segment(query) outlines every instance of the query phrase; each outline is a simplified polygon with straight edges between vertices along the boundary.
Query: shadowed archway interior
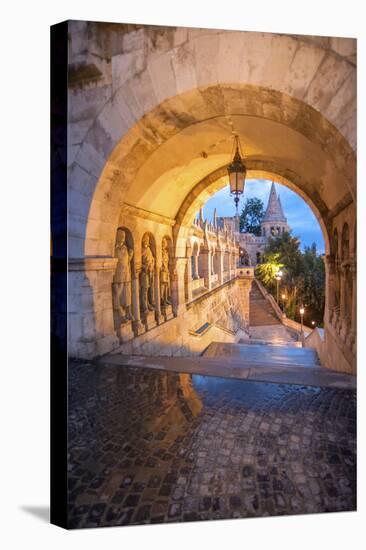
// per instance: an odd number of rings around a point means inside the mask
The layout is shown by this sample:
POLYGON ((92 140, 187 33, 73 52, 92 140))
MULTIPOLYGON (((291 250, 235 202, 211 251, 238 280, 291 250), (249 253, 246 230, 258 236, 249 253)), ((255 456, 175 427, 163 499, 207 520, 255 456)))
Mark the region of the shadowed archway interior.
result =
MULTIPOLYGON (((356 202, 355 113, 356 98, 355 75, 355 41, 348 39, 327 39, 259 33, 178 29, 158 30, 152 27, 117 25, 113 27, 95 23, 71 22, 70 28, 69 131, 68 168, 69 197, 68 212, 70 271, 71 337, 70 348, 73 355, 88 357, 108 352, 128 342, 129 350, 151 352, 150 331, 156 330, 166 342, 165 325, 175 326, 180 353, 186 352, 199 328, 192 304, 204 291, 209 296, 237 279, 238 248, 234 235, 203 222, 193 223, 195 213, 213 194, 227 183, 226 168, 231 159, 233 136, 238 135, 242 144, 249 177, 268 177, 295 190, 312 209, 322 229, 326 251, 326 299, 325 328, 328 363, 338 362, 340 370, 353 370, 355 351, 355 227, 356 202), (127 227, 133 236, 134 271, 126 276, 132 288, 134 321, 117 336, 113 324, 111 288, 117 260, 115 248, 118 227, 127 227), (140 320, 139 286, 154 285, 155 314, 140 320), (332 253, 334 229, 341 235, 345 222, 349 228, 349 253, 346 259, 332 253), (150 253, 140 244, 145 233, 153 235, 156 245, 150 253), (83 65, 98 68, 93 80, 88 79, 88 71, 79 71, 83 65), (160 304, 162 279, 166 301, 172 308, 160 304), (335 298, 335 283, 339 286, 339 304, 335 298), (165 247, 163 238, 169 238, 173 246, 165 247), (146 257, 152 267, 146 275, 146 257)), ((222 318, 234 312, 230 330, 245 330, 247 305, 242 303, 243 317, 226 305, 211 324, 223 335, 222 318)), ((238 303, 237 297, 229 292, 220 304, 238 303)), ((173 354, 178 348, 171 343, 165 347, 173 354)), ((206 315, 200 297, 200 317, 206 315)))

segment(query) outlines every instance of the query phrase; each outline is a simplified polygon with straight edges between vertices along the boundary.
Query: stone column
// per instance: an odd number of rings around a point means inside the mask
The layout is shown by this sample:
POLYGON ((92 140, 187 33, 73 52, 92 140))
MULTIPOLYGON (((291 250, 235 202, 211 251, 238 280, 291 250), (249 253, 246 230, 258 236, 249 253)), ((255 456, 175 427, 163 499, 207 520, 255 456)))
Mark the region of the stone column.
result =
POLYGON ((345 317, 345 280, 346 274, 344 265, 342 263, 341 267, 341 271, 340 290, 340 326, 341 326, 345 317))
POLYGON ((195 271, 194 279, 198 279, 200 278, 199 267, 198 258, 199 254, 198 252, 194 255, 195 271))
POLYGON ((200 273, 200 276, 204 278, 205 283, 205 287, 209 290, 211 290, 212 286, 211 275, 211 253, 209 249, 202 249, 200 253, 203 259, 203 273, 200 273))
POLYGON ((187 258, 176 258, 173 260, 172 279, 171 283, 172 285, 172 295, 173 313, 175 317, 179 315, 181 311, 185 308, 185 300, 184 277, 187 260, 187 258))
POLYGON ((117 262, 117 258, 74 258, 68 260, 68 349, 71 356, 88 359, 115 350, 120 344, 113 322, 112 284, 117 262))
POLYGON ((188 302, 192 300, 192 256, 188 256, 187 258, 186 269, 186 282, 185 280, 186 288, 187 300, 188 302))
POLYGON ((325 258, 325 273, 326 277, 325 290, 326 288, 325 297, 325 322, 331 323, 335 312, 334 310, 336 305, 335 300, 335 259, 333 255, 327 255, 325 258))
POLYGON ((155 265, 154 276, 154 297, 155 315, 155 319, 158 325, 161 321, 161 307, 160 286, 160 272, 161 266, 156 263, 155 265))
MULTIPOLYGON (((347 267, 348 270, 352 279, 352 286, 351 293, 352 291, 351 302, 351 306, 350 311, 347 312, 348 314, 344 321, 343 326, 343 336, 348 346, 352 351, 356 340, 357 322, 356 316, 357 316, 356 280, 356 264, 353 260, 347 267)), ((345 275, 347 277, 347 271, 345 275)), ((346 290, 350 290, 347 287, 346 290)), ((345 295, 345 301, 347 298, 345 295)))
POLYGON ((144 328, 141 322, 140 315, 140 302, 139 279, 139 269, 136 269, 132 276, 132 312, 134 320, 132 324, 135 337, 144 332, 144 328))
POLYGON ((196 271, 195 273, 196 268, 195 255, 191 255, 189 259, 191 264, 191 273, 192 279, 195 279, 196 277, 196 271))
POLYGON ((223 282, 223 255, 222 250, 220 250, 218 251, 219 255, 219 259, 218 263, 219 267, 218 278, 219 284, 222 284, 223 282))
POLYGON ((351 311, 348 310, 347 305, 348 298, 347 293, 347 283, 348 275, 350 268, 350 262, 348 261, 342 264, 341 269, 342 269, 341 288, 341 311, 340 333, 343 340, 347 340, 348 335, 351 331, 351 311))
POLYGON ((351 345, 355 344, 357 332, 357 286, 356 288, 357 282, 357 267, 355 259, 351 264, 352 284, 352 301, 351 324, 351 330, 350 334, 351 338, 351 345))

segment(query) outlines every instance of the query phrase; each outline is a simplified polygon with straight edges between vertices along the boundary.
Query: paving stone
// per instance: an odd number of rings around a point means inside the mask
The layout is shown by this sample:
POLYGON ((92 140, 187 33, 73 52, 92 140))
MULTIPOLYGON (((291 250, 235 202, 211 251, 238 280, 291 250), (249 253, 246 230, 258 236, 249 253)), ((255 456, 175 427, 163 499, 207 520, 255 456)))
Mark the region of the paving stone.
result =
POLYGON ((128 496, 124 502, 124 506, 128 507, 132 507, 137 505, 138 504, 140 499, 140 495, 138 494, 132 494, 128 496))
POLYGON ((183 392, 179 374, 143 368, 97 365, 70 361, 69 374, 69 528, 198 520, 354 510, 356 506, 356 398, 353 390, 260 383, 200 376, 191 376, 192 397, 201 407, 190 410, 190 396, 183 392))
POLYGON ((151 515, 151 506, 147 505, 144 505, 137 509, 137 511, 134 517, 134 521, 137 523, 144 523, 148 521, 150 519, 151 515))
POLYGON ((168 515, 170 518, 174 518, 178 517, 181 513, 182 509, 182 507, 180 503, 175 503, 171 505, 169 509, 168 515))

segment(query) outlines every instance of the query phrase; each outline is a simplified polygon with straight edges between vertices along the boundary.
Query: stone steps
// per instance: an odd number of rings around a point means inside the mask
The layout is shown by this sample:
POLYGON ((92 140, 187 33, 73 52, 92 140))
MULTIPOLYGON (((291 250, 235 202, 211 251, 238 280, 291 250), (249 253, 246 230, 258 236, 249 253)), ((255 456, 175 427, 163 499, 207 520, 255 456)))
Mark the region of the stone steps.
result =
POLYGON ((254 280, 250 294, 249 315, 249 326, 256 326, 281 324, 278 318, 270 304, 263 296, 254 280))
POLYGON ((293 384, 311 386, 350 389, 355 389, 357 380, 354 376, 333 371, 324 368, 319 365, 311 350, 304 348, 277 347, 275 346, 227 344, 234 347, 230 350, 231 356, 227 357, 228 347, 225 351, 225 355, 209 355, 215 353, 212 348, 208 347, 204 356, 186 357, 130 356, 119 354, 110 354, 94 361, 104 365, 118 365, 138 368, 142 367, 180 373, 187 373, 193 375, 207 375, 215 377, 238 379, 250 381, 284 384, 293 384))
POLYGON ((298 337, 291 332, 283 325, 280 323, 277 324, 250 326, 249 331, 250 335, 250 339, 256 341, 261 340, 263 343, 279 345, 289 345, 291 346, 296 345, 296 347, 301 347, 298 337))
POLYGON ((205 357, 221 357, 225 358, 225 362, 232 359, 240 360, 243 367, 250 367, 251 365, 292 366, 301 366, 311 368, 320 367, 320 363, 315 350, 308 348, 302 348, 285 345, 240 344, 217 342, 213 342, 208 346, 203 355, 205 357))
POLYGON ((302 346, 301 342, 299 341, 295 341, 277 340, 279 341, 268 340, 250 337, 250 341, 240 341, 238 342, 242 344, 259 345, 267 345, 278 346, 285 345, 288 347, 292 347, 301 348, 302 346))

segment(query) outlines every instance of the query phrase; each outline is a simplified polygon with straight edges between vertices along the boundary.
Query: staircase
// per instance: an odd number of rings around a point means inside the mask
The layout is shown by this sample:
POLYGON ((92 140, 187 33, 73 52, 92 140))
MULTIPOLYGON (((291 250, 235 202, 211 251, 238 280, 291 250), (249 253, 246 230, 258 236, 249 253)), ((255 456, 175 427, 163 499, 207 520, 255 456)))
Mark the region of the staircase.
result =
POLYGON ((320 363, 316 351, 309 348, 295 348, 291 346, 284 345, 280 346, 266 345, 240 344, 217 342, 212 342, 204 352, 203 357, 209 357, 213 358, 224 357, 227 362, 234 360, 239 361, 242 368, 265 367, 295 367, 320 368, 320 363))
POLYGON ((273 325, 282 325, 269 302, 264 298, 257 285, 255 279, 252 284, 252 288, 250 294, 250 299, 249 322, 250 327, 273 325))
POLYGON ((356 385, 356 380, 354 376, 329 370, 321 367, 315 351, 308 348, 292 348, 288 346, 258 345, 246 345, 217 342, 210 345, 202 356, 189 357, 143 356, 112 354, 99 358, 96 362, 105 365, 110 365, 130 366, 136 368, 148 368, 192 375, 192 381, 194 385, 199 385, 201 375, 209 375, 215 377, 214 383, 217 391, 221 391, 220 378, 237 379, 258 382, 304 385, 308 386, 355 389, 356 385))
POLYGON ((259 288, 256 280, 253 280, 252 287, 250 294, 249 324, 250 344, 260 344, 283 345, 291 347, 301 347, 301 342, 298 341, 298 335, 291 331, 282 324, 271 304, 263 295, 259 288))

